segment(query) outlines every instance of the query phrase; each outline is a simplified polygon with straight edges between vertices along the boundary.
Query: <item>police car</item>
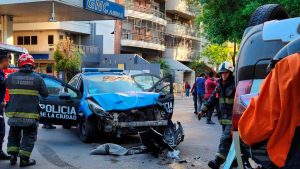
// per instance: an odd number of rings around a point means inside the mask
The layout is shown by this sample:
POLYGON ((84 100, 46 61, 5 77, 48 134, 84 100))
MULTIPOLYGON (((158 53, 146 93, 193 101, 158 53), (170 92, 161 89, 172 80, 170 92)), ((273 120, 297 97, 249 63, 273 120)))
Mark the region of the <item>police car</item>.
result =
POLYGON ((71 126, 78 126, 81 141, 90 142, 96 138, 103 135, 116 136, 118 137, 125 134, 134 134, 139 131, 143 131, 151 127, 159 129, 167 126, 168 122, 172 117, 174 100, 173 91, 173 81, 172 77, 161 78, 157 76, 149 74, 141 74, 129 76, 125 75, 122 71, 118 70, 108 69, 87 68, 72 78, 68 84, 54 77, 42 74, 50 95, 46 98, 41 98, 40 107, 41 107, 40 118, 41 123, 47 122, 57 125, 63 125, 64 128, 71 128, 71 126))

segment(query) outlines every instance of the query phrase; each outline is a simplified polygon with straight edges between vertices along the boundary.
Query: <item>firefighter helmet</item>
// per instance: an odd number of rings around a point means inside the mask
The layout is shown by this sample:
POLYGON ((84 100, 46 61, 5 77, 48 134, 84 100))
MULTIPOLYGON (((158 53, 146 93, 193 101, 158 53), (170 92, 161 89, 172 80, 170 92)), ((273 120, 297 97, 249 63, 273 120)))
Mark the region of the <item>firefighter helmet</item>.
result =
POLYGON ((233 73, 234 72, 234 68, 232 64, 232 63, 226 61, 224 62, 219 66, 218 73, 230 72, 233 73))
POLYGON ((22 67, 26 65, 29 65, 34 67, 35 66, 35 62, 33 57, 31 55, 27 54, 23 54, 19 57, 18 62, 18 67, 22 67))

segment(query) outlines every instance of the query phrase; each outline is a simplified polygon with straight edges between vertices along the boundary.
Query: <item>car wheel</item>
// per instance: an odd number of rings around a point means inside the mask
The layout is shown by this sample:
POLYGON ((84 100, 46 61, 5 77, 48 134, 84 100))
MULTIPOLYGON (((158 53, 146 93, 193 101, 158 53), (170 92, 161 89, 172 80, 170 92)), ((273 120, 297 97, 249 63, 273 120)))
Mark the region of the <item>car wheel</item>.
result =
POLYGON ((88 143, 93 141, 96 135, 96 130, 97 132, 96 127, 97 127, 96 123, 93 120, 84 118, 80 121, 79 127, 78 130, 79 128, 80 139, 84 142, 88 143))
POLYGON ((64 127, 62 128, 67 129, 71 129, 72 125, 68 125, 66 124, 62 126, 64 127))
POLYGON ((255 12, 252 15, 249 24, 249 26, 255 26, 263 23, 268 21, 275 20, 281 20, 289 18, 288 15, 288 14, 284 7, 278 4, 267 4, 257 8, 255 12))

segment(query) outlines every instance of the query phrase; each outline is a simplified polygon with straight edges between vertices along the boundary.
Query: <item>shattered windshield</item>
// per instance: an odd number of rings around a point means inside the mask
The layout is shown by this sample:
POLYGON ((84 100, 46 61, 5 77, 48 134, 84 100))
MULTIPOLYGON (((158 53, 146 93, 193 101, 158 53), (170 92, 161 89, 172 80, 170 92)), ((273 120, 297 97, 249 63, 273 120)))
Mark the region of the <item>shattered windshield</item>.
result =
POLYGON ((136 92, 142 91, 142 90, 132 79, 132 78, 125 76, 89 76, 91 77, 87 77, 88 90, 89 94, 109 93, 118 93, 135 91, 136 92))

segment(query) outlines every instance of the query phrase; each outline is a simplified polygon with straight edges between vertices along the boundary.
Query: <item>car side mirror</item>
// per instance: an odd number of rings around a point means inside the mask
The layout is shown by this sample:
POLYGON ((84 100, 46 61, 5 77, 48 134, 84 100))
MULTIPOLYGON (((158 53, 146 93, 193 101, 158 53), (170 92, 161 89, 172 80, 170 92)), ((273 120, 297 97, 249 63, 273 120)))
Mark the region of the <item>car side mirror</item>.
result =
POLYGON ((62 99, 67 100, 71 100, 71 95, 68 93, 63 93, 59 95, 59 98, 62 99))

